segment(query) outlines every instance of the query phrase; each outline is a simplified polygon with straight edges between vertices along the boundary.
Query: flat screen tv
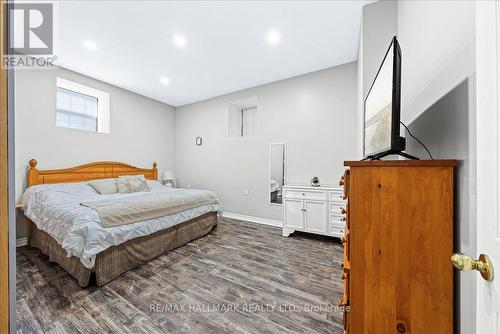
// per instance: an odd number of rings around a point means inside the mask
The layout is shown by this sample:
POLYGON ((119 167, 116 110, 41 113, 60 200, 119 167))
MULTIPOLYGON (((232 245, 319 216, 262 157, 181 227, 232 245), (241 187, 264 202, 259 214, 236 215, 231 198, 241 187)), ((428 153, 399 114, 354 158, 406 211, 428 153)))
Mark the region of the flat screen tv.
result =
POLYGON ((406 155, 402 152, 405 148, 405 139, 400 136, 400 106, 401 84, 401 51, 396 37, 394 37, 391 42, 380 67, 364 102, 364 159, 379 159, 384 156, 391 154, 397 154, 406 155))

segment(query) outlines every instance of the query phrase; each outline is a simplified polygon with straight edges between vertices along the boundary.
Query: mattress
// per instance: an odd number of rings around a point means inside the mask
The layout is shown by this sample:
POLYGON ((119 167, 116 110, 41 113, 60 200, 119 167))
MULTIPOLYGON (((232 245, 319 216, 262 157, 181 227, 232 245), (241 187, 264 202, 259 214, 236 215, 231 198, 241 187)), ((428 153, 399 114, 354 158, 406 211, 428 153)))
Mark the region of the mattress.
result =
MULTIPOLYGON (((33 186, 27 189, 23 195, 23 202, 25 206, 25 215, 41 230, 49 234, 67 253, 68 257, 74 256, 79 258, 84 267, 90 269, 94 267, 97 254, 111 247, 139 237, 144 237, 182 223, 210 212, 222 212, 222 207, 219 202, 200 206, 171 215, 130 224, 111 227, 104 227, 101 223, 98 213, 93 209, 79 204, 83 202, 145 195, 145 192, 141 192, 122 194, 101 195, 84 182, 80 183, 48 184, 33 186)), ((158 181, 148 181, 152 192, 173 192, 180 190, 162 186, 158 181)))

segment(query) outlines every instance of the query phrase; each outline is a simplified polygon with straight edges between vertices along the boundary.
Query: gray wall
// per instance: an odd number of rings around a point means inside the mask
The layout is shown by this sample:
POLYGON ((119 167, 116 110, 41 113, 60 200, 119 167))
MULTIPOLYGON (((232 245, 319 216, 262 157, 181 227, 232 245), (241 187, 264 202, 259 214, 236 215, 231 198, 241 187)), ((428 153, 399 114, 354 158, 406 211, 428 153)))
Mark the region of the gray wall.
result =
MULTIPOLYGON (((475 105, 474 76, 461 83, 418 117, 409 127, 410 131, 426 145, 436 159, 459 159, 459 164, 456 171, 455 184, 455 250, 472 256, 476 256, 476 196, 475 105)), ((457 311, 457 328, 461 328, 461 333, 475 333, 475 317, 471 317, 475 312, 475 298, 474 289, 478 275, 461 275, 457 273, 456 303, 457 311), (464 318, 459 314, 470 315, 464 318)), ((426 151, 407 134, 407 151, 422 158, 428 158, 426 151)))
MULTIPOLYGON (((26 173, 29 159, 34 158, 38 161, 38 168, 47 169, 71 167, 79 164, 102 160, 110 160, 119 161, 142 167, 152 167, 152 162, 157 161, 160 171, 175 168, 175 109, 170 106, 65 69, 55 70, 16 70, 15 91, 15 139, 16 143, 15 160, 16 182, 16 196, 18 201, 27 185, 26 173), (56 127, 55 123, 56 101, 56 80, 57 76, 70 80, 110 93, 110 107, 111 127, 110 134, 95 133, 71 129, 56 127)), ((26 233, 25 224, 18 224, 17 238, 24 237, 26 233)))
POLYGON ((397 2, 398 22, 398 39, 401 45, 402 53, 402 120, 410 123, 460 83, 472 75, 475 71, 475 5, 473 1, 466 0, 450 1, 452 0, 436 1, 405 0, 397 2))
POLYGON ((387 50, 393 37, 397 35, 398 23, 397 15, 398 13, 398 2, 390 0, 382 0, 367 5, 363 7, 362 19, 363 23, 362 27, 363 41, 362 57, 363 69, 363 100, 368 92, 380 66, 387 50))
POLYGON ((279 142, 287 144, 287 180, 289 184, 309 184, 311 176, 318 176, 322 184, 336 184, 343 170, 342 160, 357 158, 359 132, 357 131, 358 117, 356 105, 357 66, 355 62, 218 97, 202 102, 178 108, 176 118, 176 173, 180 185, 210 189, 216 192, 222 200, 225 211, 274 220, 282 220, 282 207, 269 205, 269 144, 279 142), (256 96, 258 100, 255 137, 228 137, 227 124, 228 103, 256 96), (194 142, 197 136, 204 137, 203 146, 196 146, 194 142), (249 191, 248 195, 244 195, 245 186, 249 191))

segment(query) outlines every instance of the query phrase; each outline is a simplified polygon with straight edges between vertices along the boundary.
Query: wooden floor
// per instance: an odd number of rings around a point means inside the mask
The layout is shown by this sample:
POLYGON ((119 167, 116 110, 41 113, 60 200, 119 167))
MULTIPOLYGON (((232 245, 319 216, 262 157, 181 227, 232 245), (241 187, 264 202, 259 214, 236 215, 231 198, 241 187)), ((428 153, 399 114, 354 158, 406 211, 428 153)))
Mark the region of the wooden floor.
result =
POLYGON ((281 229, 223 218, 212 233, 177 249, 149 263, 128 272, 102 287, 93 286, 83 289, 62 269, 37 250, 27 247, 17 248, 17 329, 19 333, 342 333, 342 315, 334 307, 341 294, 341 245, 338 240, 302 234, 286 238, 281 236, 281 229), (323 307, 323 309, 308 310, 308 306, 323 307))

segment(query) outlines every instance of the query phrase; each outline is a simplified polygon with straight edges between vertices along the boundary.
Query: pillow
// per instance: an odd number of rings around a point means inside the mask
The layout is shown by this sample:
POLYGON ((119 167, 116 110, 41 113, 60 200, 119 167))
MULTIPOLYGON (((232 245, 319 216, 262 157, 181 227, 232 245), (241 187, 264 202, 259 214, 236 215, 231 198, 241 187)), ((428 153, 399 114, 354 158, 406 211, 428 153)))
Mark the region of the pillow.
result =
POLYGON ((119 177, 117 180, 117 188, 119 193, 128 193, 145 191, 149 192, 151 190, 150 189, 144 178, 136 177, 119 177))
POLYGON ((118 192, 116 179, 112 178, 108 178, 106 179, 99 179, 88 181, 87 184, 91 186, 94 189, 100 194, 113 194, 118 192))
POLYGON ((154 180, 146 180, 148 186, 151 191, 163 191, 167 190, 168 187, 165 187, 160 181, 154 180))
POLYGON ((123 175, 118 177, 119 178, 137 178, 145 180, 145 176, 143 175, 123 175))

